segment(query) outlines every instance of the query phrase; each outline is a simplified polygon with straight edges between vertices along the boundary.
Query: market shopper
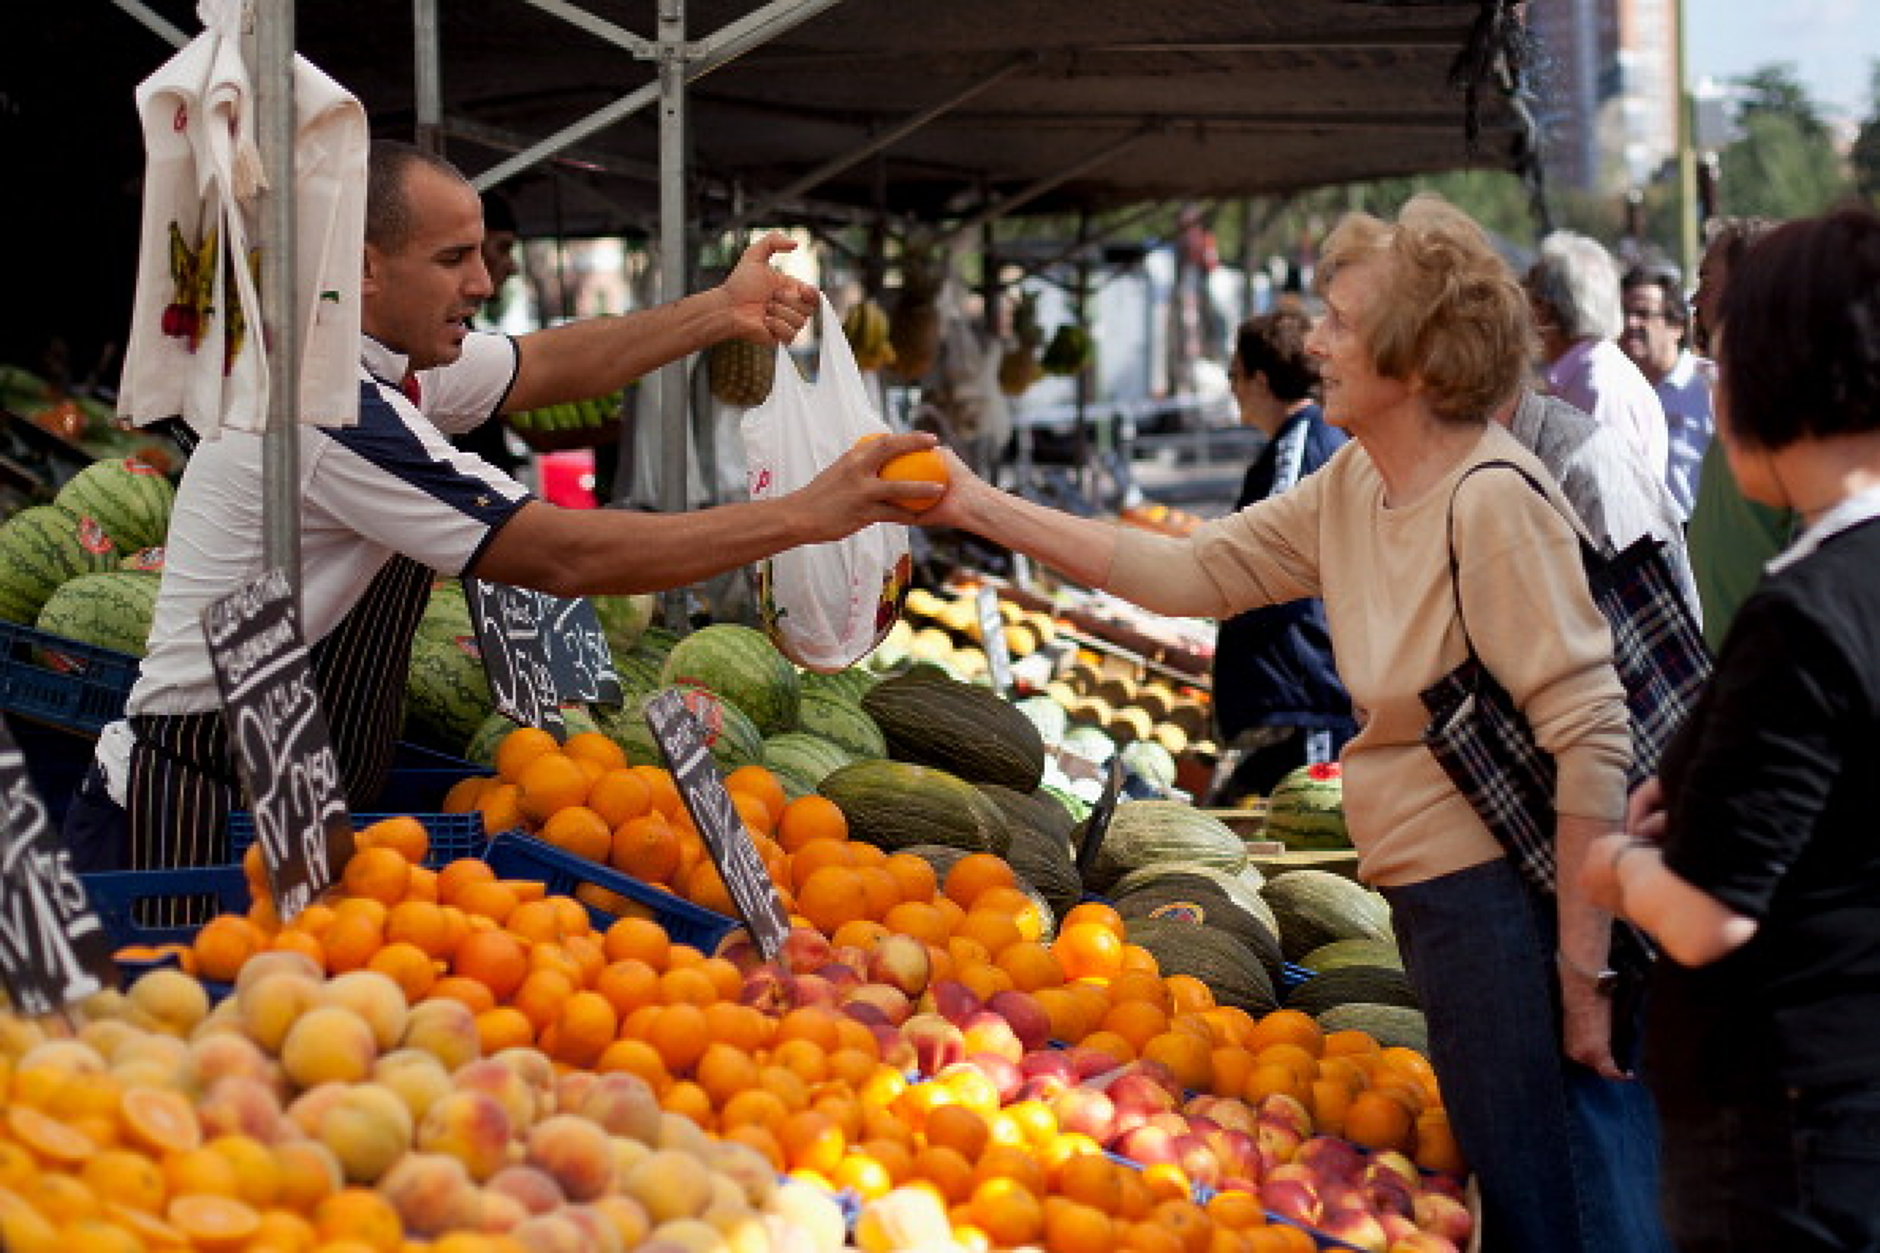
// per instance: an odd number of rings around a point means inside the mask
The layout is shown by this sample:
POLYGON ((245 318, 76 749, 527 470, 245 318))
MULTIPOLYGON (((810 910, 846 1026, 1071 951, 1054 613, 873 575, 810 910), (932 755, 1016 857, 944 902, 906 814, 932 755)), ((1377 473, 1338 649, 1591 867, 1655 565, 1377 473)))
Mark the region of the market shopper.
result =
MULTIPOLYGON (((437 572, 569 595, 637 592, 682 586, 790 547, 838 538, 874 521, 912 521, 902 502, 937 493, 932 485, 890 483, 875 474, 886 459, 933 443, 927 435, 894 436, 853 449, 803 490, 775 502, 745 503, 680 515, 561 509, 535 500, 513 479, 449 443, 448 436, 510 411, 608 393, 666 363, 731 336, 769 345, 791 341, 816 307, 816 292, 769 265, 791 242, 776 234, 753 243, 721 286, 649 310, 580 322, 514 338, 470 330, 469 321, 492 292, 479 248, 484 230, 477 193, 453 166, 412 146, 380 142, 371 151, 363 265, 360 411, 356 427, 300 429, 301 625, 350 804, 367 809, 386 778, 401 714, 411 642, 437 572)), ((227 862, 226 818, 242 799, 201 623, 203 609, 262 572, 262 438, 227 430, 194 451, 175 501, 154 625, 124 721, 107 728, 65 828, 82 869, 162 867, 227 862)))
POLYGON ((1800 514, 1806 526, 1735 615, 1710 682, 1689 723, 1667 748, 1659 774, 1632 798, 1630 834, 1605 836, 1589 852, 1582 873, 1595 896, 1655 936, 1669 960, 1658 963, 1647 1004, 1646 1071, 1663 1123, 1665 1219, 1684 1250, 1880 1250, 1880 863, 1872 837, 1880 800, 1880 313, 1880 217, 1864 207, 1778 227, 1734 268, 1723 306, 1717 434, 1746 496, 1800 514))
MULTIPOLYGON (((1214 711, 1221 742, 1231 749, 1244 737, 1257 741, 1240 756, 1232 774, 1210 803, 1225 804, 1247 794, 1265 795, 1289 772, 1302 765, 1332 761, 1356 731, 1350 697, 1337 676, 1323 605, 1314 598, 1247 611, 1221 621, 1213 666, 1214 711)), ((1316 363, 1305 349, 1312 321, 1298 309, 1281 309, 1241 324, 1227 374, 1242 425, 1259 429, 1268 439, 1246 473, 1235 508, 1284 493, 1321 467, 1348 439, 1343 432, 1327 423, 1313 395, 1319 382, 1316 363)))
POLYGON ((1418 695, 1467 656, 1450 567, 1449 513, 1469 639, 1558 763, 1558 859, 1573 866, 1593 840, 1621 826, 1629 752, 1628 721, 1605 622, 1590 598, 1566 502, 1505 469, 1468 473, 1488 461, 1509 461, 1545 483, 1546 470, 1488 415, 1523 379, 1534 333, 1523 291, 1475 223, 1436 197, 1416 197, 1392 226, 1361 214, 1347 217, 1324 244, 1319 272, 1329 310, 1308 344, 1320 363, 1325 415, 1354 441, 1294 488, 1176 540, 1064 514, 991 489, 954 460, 948 494, 922 520, 969 530, 1159 612, 1217 617, 1308 596, 1323 597, 1341 676, 1356 702, 1361 730, 1344 751, 1346 817, 1363 876, 1389 899, 1455 1134, 1483 1186, 1485 1248, 1525 1253, 1643 1251, 1665 1247, 1656 1216, 1653 1122, 1645 1089, 1624 1078, 1612 1052, 1612 1009, 1599 975, 1607 963, 1610 920, 1565 880, 1557 902, 1533 891, 1421 740, 1429 716, 1418 695))
POLYGON ((1621 285, 1624 326, 1618 345, 1649 381, 1661 404, 1667 428, 1668 458, 1665 479, 1685 517, 1689 516, 1698 482, 1701 462, 1712 437, 1711 363, 1689 349, 1690 315, 1677 271, 1660 266, 1635 266, 1626 272, 1621 285))

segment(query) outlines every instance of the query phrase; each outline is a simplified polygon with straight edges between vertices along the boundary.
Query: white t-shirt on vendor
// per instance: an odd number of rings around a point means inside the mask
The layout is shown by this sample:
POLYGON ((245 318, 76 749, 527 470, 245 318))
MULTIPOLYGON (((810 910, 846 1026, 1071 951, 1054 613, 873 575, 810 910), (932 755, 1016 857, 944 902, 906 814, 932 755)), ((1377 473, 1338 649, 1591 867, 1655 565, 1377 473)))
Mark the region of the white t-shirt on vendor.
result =
MULTIPOLYGON (((457 363, 418 373, 418 405, 401 390, 407 359, 366 336, 362 343, 360 420, 355 427, 301 427, 300 457, 303 632, 310 647, 333 630, 396 551, 447 575, 462 574, 506 521, 532 497, 525 487, 474 455, 454 448, 446 437, 472 428, 495 415, 516 378, 517 349, 507 335, 472 333, 457 363)), ((220 699, 201 623, 204 608, 260 574, 263 567, 263 437, 228 429, 193 452, 179 488, 166 540, 165 567, 147 652, 126 707, 129 714, 163 715, 202 713, 219 707, 220 699)), ((128 769, 130 737, 114 728, 100 739, 99 759, 115 796, 128 769)))

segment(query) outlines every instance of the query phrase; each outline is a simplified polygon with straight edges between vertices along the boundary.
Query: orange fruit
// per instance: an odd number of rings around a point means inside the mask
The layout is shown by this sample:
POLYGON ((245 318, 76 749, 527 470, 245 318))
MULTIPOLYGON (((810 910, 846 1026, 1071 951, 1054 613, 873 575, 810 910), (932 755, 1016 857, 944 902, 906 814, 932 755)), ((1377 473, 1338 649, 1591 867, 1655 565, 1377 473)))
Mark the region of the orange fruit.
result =
POLYGON ((967 1204, 972 1222, 989 1236, 996 1247, 1010 1248, 1034 1243, 1043 1232, 1042 1206, 1036 1195, 1018 1180, 1002 1176, 984 1177, 982 1161, 982 1176, 967 1204))
POLYGON ((913 1167, 916 1178, 932 1184, 947 1205, 958 1205, 971 1197, 975 1182, 971 1162, 953 1149, 943 1146, 929 1144, 916 1154, 913 1167))
POLYGON ((468 813, 475 809, 478 800, 483 792, 496 783, 495 779, 485 776, 470 776, 460 780, 448 789, 439 807, 441 813, 468 813))
POLYGON ((1115 1240, 1115 1223, 1108 1212, 1072 1201, 1065 1201, 1055 1205, 1046 1204, 1044 1219, 1044 1245, 1052 1253, 1105 1253, 1113 1247, 1115 1240))
POLYGON ((495 762, 498 777, 503 783, 518 784, 524 769, 536 759, 546 754, 560 752, 560 745, 548 731, 532 727, 518 727, 506 735, 496 749, 495 762))
POLYGON ((349 896, 375 900, 388 907, 405 898, 410 881, 412 863, 400 852, 389 846, 360 847, 347 862, 341 880, 344 892, 349 896))
POLYGON ((652 1046, 669 1072, 675 1076, 689 1074, 710 1043, 706 1035, 704 1012, 696 1003, 682 1002, 665 1004, 653 1012, 644 1033, 645 1041, 652 1046))
POLYGON ((832 801, 820 795, 808 794, 785 803, 775 828, 776 839, 785 850, 793 853, 809 842, 817 840, 844 842, 848 839, 848 824, 842 810, 832 801))
POLYGON ((614 829, 630 819, 648 813, 651 809, 652 797, 651 790, 643 778, 627 766, 606 770, 591 786, 586 804, 614 829))
POLYGON ((604 734, 595 731, 572 734, 560 747, 563 753, 574 759, 591 761, 601 766, 603 771, 626 768, 628 764, 625 754, 620 746, 604 734))
POLYGON ((459 946, 453 958, 453 973, 479 981, 488 987, 499 1003, 504 1001, 516 991, 528 973, 527 956, 520 941, 502 930, 491 930, 469 934, 459 946))
POLYGON ((1261 1053, 1271 1045, 1284 1043, 1297 1046, 1315 1058, 1324 1053, 1325 1035, 1312 1017, 1298 1010, 1280 1009, 1269 1012, 1258 1020, 1244 1045, 1250 1052, 1261 1053))
POLYGON ((1068 978, 1111 978, 1121 972, 1123 942, 1120 933, 1087 916, 1085 920, 1072 922, 1061 927, 1051 946, 1068 978))
POLYGON ((560 808, 549 817, 542 827, 541 836, 548 843, 589 861, 606 864, 612 847, 614 830, 594 809, 577 804, 560 808))
POLYGON ((211 981, 232 982, 247 959, 262 948, 263 938, 259 930, 248 919, 235 915, 221 915, 212 919, 197 932, 192 947, 198 977, 211 981))
POLYGON ((535 1042, 535 1033, 528 1017, 519 1009, 510 1005, 500 1005, 476 1016, 475 1022, 483 1055, 488 1056, 511 1047, 531 1047, 535 1042))
POLYGON ((652 807, 669 819, 678 818, 683 812, 683 802, 669 771, 650 765, 636 765, 630 767, 648 787, 652 807))
POLYGON ((385 945, 368 959, 366 968, 387 975, 401 988, 408 1003, 414 1003, 426 996, 438 977, 432 957, 413 944, 403 941, 385 945))
POLYGON ((762 803, 768 818, 761 829, 768 835, 780 820, 786 806, 786 796, 781 783, 771 771, 762 765, 748 764, 734 769, 725 779, 725 786, 732 794, 744 794, 755 798, 762 803))
POLYGON ((845 839, 818 838, 806 842, 791 851, 790 868, 793 887, 799 894, 810 876, 820 869, 831 867, 850 868, 855 865, 851 843, 845 839))
POLYGON ((396 816, 375 821, 356 834, 356 848, 388 847, 396 850, 413 866, 421 865, 429 851, 429 833, 420 820, 409 816, 396 816))
POLYGON ((980 894, 990 888, 997 887, 1015 888, 1016 876, 1011 866, 1002 858, 990 853, 972 853, 961 859, 950 868, 945 878, 944 888, 946 896, 964 909, 970 911, 980 894))
MULTIPOLYGON (((936 483, 945 486, 949 480, 947 463, 942 452, 935 447, 900 455, 890 460, 878 470, 878 477, 891 481, 920 482, 936 483)), ((902 500, 898 503, 911 511, 920 512, 927 510, 939 502, 940 497, 902 500)))
POLYGON ((1426 1108, 1416 1117, 1414 1162, 1421 1168, 1449 1174, 1459 1178, 1467 1174, 1468 1166, 1457 1145, 1447 1112, 1441 1108, 1426 1108))
POLYGON ((426 995, 426 999, 445 998, 455 1000, 469 1008, 475 1014, 495 1007, 496 1002, 493 992, 482 982, 462 976, 450 975, 437 980, 426 995))
POLYGON ((553 1026, 554 1047, 549 1050, 552 1059, 580 1069, 591 1069, 615 1038, 618 1025, 618 1014, 609 1001, 595 991, 574 991, 561 1005, 553 1026))
POLYGON ((1372 1150, 1403 1150, 1408 1148, 1416 1125, 1412 1110, 1404 1101, 1393 1095, 1368 1089, 1354 1096, 1345 1112, 1344 1137, 1372 1150))
POLYGON ((537 1036, 556 1020, 564 1003, 574 992, 575 986, 566 974, 552 969, 535 969, 528 973, 507 1002, 526 1017, 537 1036))
POLYGON ((1133 971, 1126 969, 1109 979, 1108 989, 1112 1002, 1139 1000, 1152 1004, 1166 1013, 1170 1006, 1168 991, 1160 976, 1146 971, 1133 971))
POLYGON ((407 900, 395 904, 388 914, 384 927, 384 938, 388 944, 404 943, 415 947, 429 958, 447 957, 452 948, 452 927, 440 907, 430 901, 407 900))
POLYGON ((1212 1041, 1185 1031, 1168 1031, 1150 1038, 1139 1051, 1139 1057, 1165 1064, 1184 1088, 1193 1091, 1207 1091, 1213 1086, 1212 1041))
POLYGON ((831 935, 845 923, 865 916, 867 901, 858 882, 858 871, 846 866, 827 865, 815 870, 799 883, 796 892, 797 910, 825 935, 831 935))
POLYGON ((231 1197, 204 1195, 185 1195, 172 1198, 164 1215, 172 1225, 198 1247, 209 1249, 230 1249, 243 1247, 260 1229, 260 1216, 252 1206, 231 1197))
POLYGON ((318 1237, 322 1243, 356 1242, 378 1253, 397 1253, 403 1242, 402 1220, 389 1201, 373 1190, 357 1186, 345 1188, 325 1197, 316 1204, 311 1217, 318 1237))
POLYGON ((827 1177, 836 1169, 847 1147, 847 1139, 842 1129, 828 1114, 816 1109, 798 1110, 787 1116, 776 1134, 790 1168, 810 1170, 827 1177))
POLYGON ((656 922, 646 918, 626 917, 618 920, 609 927, 603 938, 603 952, 609 962, 631 959, 643 962, 655 972, 664 971, 668 965, 672 946, 667 932, 656 922))
POLYGON ((969 1162, 977 1162, 989 1143, 991 1134, 986 1119, 976 1112, 959 1104, 945 1104, 933 1109, 927 1116, 924 1131, 927 1144, 951 1148, 969 1162))
POLYGON ((1172 1011, 1179 1014, 1202 1013, 1217 1006, 1212 991, 1200 979, 1187 975, 1165 976, 1164 983, 1168 991, 1172 1011))
POLYGON ((1091 900, 1081 902, 1063 915, 1059 921, 1060 931, 1082 923, 1095 923, 1113 932, 1120 939, 1125 933, 1125 922, 1114 907, 1103 901, 1091 900))
POLYGON ((612 833, 607 860, 617 870, 648 883, 671 884, 676 881, 681 865, 681 849, 678 835, 663 816, 654 811, 625 820, 612 833))
POLYGON ((882 918, 882 925, 891 933, 913 936, 930 945, 946 945, 951 930, 943 913, 928 901, 919 899, 904 899, 886 912, 882 918))
POLYGON ((520 787, 513 783, 503 782, 487 788, 480 793, 475 803, 475 809, 482 815, 485 831, 495 833, 517 829, 523 826, 523 816, 520 806, 520 787))
POLYGON ((1019 923, 1006 913, 990 909, 984 910, 974 908, 969 910, 955 927, 955 936, 977 940, 994 959, 1006 948, 1025 939, 1019 923))
POLYGON ((1030 992, 1061 986, 1065 980, 1065 973, 1052 950, 1035 940, 1026 939, 1007 946, 995 955, 995 963, 1011 977, 1014 985, 1019 991, 1030 992))
POLYGON ((719 914, 732 917, 737 916, 737 908, 715 863, 708 858, 695 864, 685 880, 680 894, 696 905, 719 914))
POLYGON ((495 881, 495 875, 487 863, 477 858, 461 858, 451 862, 438 871, 436 884, 438 903, 445 905, 456 904, 461 891, 472 883, 495 881))
POLYGON ((970 908, 974 910, 992 910, 1007 914, 1018 924, 1022 937, 1029 941, 1037 941, 1043 933, 1045 922, 1043 908, 1039 902, 1016 887, 994 886, 983 891, 974 899, 970 908))
POLYGON ((588 776, 575 759, 562 752, 540 754, 524 766, 517 781, 519 791, 518 806, 524 818, 538 824, 544 823, 557 812, 567 807, 584 803, 591 786, 588 776))

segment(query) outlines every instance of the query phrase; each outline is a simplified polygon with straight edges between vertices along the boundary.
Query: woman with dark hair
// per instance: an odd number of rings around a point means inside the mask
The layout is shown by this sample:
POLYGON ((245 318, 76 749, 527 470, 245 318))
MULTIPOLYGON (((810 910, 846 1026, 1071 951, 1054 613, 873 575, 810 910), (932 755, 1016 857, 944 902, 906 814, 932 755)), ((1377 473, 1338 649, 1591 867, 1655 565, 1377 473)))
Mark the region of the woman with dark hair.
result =
POLYGON ((1632 798, 1629 833, 1599 839, 1581 869, 1588 891, 1655 937, 1664 951, 1648 1000, 1645 1072, 1658 1099, 1665 1149, 1665 1215, 1681 1250, 1880 1250, 1880 843, 1874 839, 1880 804, 1880 217, 1860 207, 1776 228, 1734 267, 1722 306, 1717 435, 1748 498, 1799 513, 1805 530, 1774 562, 1732 623, 1709 685, 1687 728, 1667 747, 1660 773, 1632 798))
POLYGON ((1343 751, 1345 814, 1363 878, 1383 890, 1429 1030, 1429 1049, 1452 1128, 1482 1187, 1484 1247, 1494 1253, 1650 1253, 1666 1246, 1657 1220, 1652 1116, 1644 1088, 1625 1079, 1611 1049, 1613 1003, 1604 991, 1611 921, 1567 877, 1556 900, 1534 891, 1425 744, 1422 692, 1475 652, 1513 698, 1557 766, 1557 858, 1573 866, 1596 837, 1620 829, 1631 744, 1607 624, 1589 595, 1569 506, 1540 462, 1488 416, 1518 389, 1535 337, 1524 291, 1476 223, 1437 197, 1415 197, 1393 223, 1351 214, 1326 239, 1318 271, 1328 310, 1306 344, 1319 363, 1325 417, 1352 437, 1320 470, 1291 488, 1176 540, 1059 513, 990 488, 953 459, 949 492, 921 520, 967 529, 1160 612, 1217 617, 1312 596, 1323 599, 1340 675, 1355 702, 1360 730, 1343 751))

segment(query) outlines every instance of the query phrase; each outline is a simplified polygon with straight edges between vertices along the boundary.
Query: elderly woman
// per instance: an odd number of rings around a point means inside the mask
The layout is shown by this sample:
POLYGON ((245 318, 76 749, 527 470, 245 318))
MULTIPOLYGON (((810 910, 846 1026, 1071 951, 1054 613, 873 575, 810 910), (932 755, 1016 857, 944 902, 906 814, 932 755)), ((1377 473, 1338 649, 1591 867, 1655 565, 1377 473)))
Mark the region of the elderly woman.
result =
POLYGON ((1717 435, 1746 497, 1800 514, 1804 528, 1736 614, 1699 707, 1633 801, 1632 836, 1603 836, 1582 868, 1589 889, 1658 939, 1667 958, 1655 971, 1647 1013, 1646 1074, 1658 1099, 1665 1147, 1665 1218, 1681 1250, 1869 1250, 1880 1248, 1880 860, 1874 837, 1880 805, 1880 217, 1853 209, 1775 228, 1733 268, 1722 306, 1717 435))
POLYGON ((1468 656, 1451 573, 1451 530, 1469 639, 1558 762, 1558 857, 1567 866, 1623 819, 1628 721, 1605 622, 1589 597, 1567 503, 1505 468, 1469 473, 1489 461, 1508 461, 1548 484, 1543 466, 1487 415, 1521 383, 1533 342, 1522 289, 1473 222, 1437 198, 1415 198, 1393 226, 1359 214, 1345 219, 1326 242, 1318 274, 1329 310, 1308 343, 1321 365, 1324 413, 1353 440, 1295 488, 1175 540, 1067 516, 996 491, 961 472, 927 521, 969 529, 1160 612, 1220 617, 1305 596, 1323 598, 1340 673, 1356 704, 1361 730, 1344 750, 1347 818, 1363 876, 1389 898, 1410 976, 1429 1023, 1430 1046, 1455 1134, 1482 1183, 1486 1248, 1530 1253, 1658 1250, 1651 1113, 1644 1089, 1624 1079, 1611 1053, 1611 1004, 1602 991, 1610 921, 1566 881, 1558 903, 1533 891, 1424 745, 1422 691, 1468 656))

